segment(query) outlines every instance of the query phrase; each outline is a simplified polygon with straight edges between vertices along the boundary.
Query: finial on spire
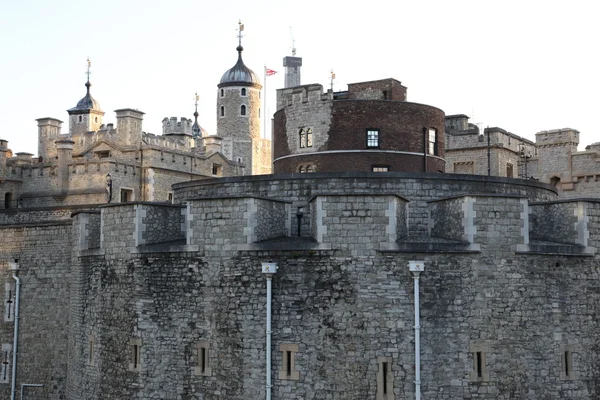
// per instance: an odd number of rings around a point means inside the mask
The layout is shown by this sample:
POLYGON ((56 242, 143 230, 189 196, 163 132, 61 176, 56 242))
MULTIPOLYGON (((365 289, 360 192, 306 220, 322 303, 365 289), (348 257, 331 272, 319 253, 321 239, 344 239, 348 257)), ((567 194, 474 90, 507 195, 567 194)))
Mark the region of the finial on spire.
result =
POLYGON ((239 45, 241 48, 242 33, 244 30, 244 24, 243 24, 240 19, 238 22, 238 35, 239 45))
POLYGON ((86 73, 87 77, 87 81, 85 85, 87 88, 88 93, 89 93, 91 84, 90 81, 90 77, 91 73, 90 68, 91 70, 91 62, 88 55, 87 62, 87 69, 86 73))
POLYGON ((198 104, 199 96, 197 92, 195 94, 195 111, 194 113, 195 121, 192 127, 192 135, 194 139, 197 139, 201 137, 201 129, 198 123, 198 115, 199 117, 198 108, 198 104))

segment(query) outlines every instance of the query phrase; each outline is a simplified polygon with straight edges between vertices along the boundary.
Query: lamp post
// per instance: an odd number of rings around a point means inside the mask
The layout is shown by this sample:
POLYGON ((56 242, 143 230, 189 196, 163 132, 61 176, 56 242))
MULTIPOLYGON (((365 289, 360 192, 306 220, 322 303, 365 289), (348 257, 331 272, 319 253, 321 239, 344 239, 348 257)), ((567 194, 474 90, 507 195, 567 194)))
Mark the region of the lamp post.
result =
POLYGON ((112 199, 112 177, 110 173, 107 173, 106 178, 106 184, 107 198, 107 202, 110 203, 112 199))

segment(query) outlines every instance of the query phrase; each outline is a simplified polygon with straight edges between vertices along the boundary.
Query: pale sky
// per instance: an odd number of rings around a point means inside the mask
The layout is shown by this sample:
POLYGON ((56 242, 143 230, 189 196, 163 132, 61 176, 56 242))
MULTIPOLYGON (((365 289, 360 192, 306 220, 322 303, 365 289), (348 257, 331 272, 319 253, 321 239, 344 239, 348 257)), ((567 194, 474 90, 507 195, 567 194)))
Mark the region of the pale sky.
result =
POLYGON ((259 0, 197 1, 185 0, 157 1, 105 0, 94 2, 75 0, 0 0, 0 135, 14 152, 37 153, 37 118, 54 117, 64 121, 63 132, 68 132, 68 110, 85 95, 86 57, 92 59, 92 94, 106 113, 104 123, 115 122, 114 109, 135 108, 145 112, 143 130, 160 135, 162 118, 172 116, 193 118, 195 91, 199 94, 200 125, 215 135, 217 85, 223 73, 237 62, 237 20, 245 23, 243 61, 263 79, 263 65, 279 72, 267 80, 268 115, 275 113, 275 89, 283 87, 282 58, 291 54, 291 26, 299 57, 303 57, 302 84, 319 83, 328 89, 330 70, 336 71, 334 90, 347 90, 347 84, 393 77, 408 87, 408 100, 441 108, 447 115, 463 113, 472 117, 471 122, 498 127, 535 141, 535 132, 568 127, 581 131, 579 149, 599 140, 597 121, 600 87, 600 27, 596 2, 588 0, 555 1, 521 0, 488 1, 484 0, 374 0, 363 2, 328 0, 259 0))

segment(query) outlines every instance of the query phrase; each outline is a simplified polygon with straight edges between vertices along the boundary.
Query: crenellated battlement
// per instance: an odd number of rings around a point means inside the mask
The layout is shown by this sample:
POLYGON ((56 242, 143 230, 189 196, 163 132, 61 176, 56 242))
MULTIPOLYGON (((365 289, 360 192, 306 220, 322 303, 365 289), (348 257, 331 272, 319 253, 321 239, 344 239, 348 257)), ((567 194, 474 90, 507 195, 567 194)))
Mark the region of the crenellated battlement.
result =
POLYGON ((192 130, 193 120, 183 117, 179 119, 176 117, 171 117, 169 118, 165 117, 162 121, 162 135, 192 135, 192 130))
POLYGON ((310 84, 289 88, 277 89, 277 110, 280 110, 286 107, 293 106, 297 104, 316 103, 326 101, 333 101, 333 92, 330 90, 324 93, 322 84, 310 84))

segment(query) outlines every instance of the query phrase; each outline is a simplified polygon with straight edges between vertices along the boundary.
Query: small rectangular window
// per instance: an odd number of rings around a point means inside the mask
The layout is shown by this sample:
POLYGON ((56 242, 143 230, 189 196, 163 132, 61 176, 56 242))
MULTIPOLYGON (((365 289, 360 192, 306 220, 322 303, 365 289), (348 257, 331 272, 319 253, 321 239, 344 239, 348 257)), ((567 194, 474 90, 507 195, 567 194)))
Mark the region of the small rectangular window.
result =
POLYGON ((5 282, 4 301, 4 321, 9 322, 14 321, 15 293, 15 282, 5 282))
POLYGON ((218 176, 222 176, 222 165, 218 164, 212 164, 212 175, 218 176))
POLYGON ((560 378, 562 380, 575 380, 577 377, 574 369, 573 358, 573 345, 560 345, 560 363, 561 367, 560 378))
POLYGON ((389 166, 383 165, 373 165, 372 167, 372 171, 375 172, 389 172, 390 169, 389 166))
POLYGON ((194 368, 194 375, 210 376, 212 371, 210 366, 209 355, 209 343, 204 341, 196 343, 195 352, 195 356, 196 360, 194 368))
POLYGON ((142 343, 141 339, 137 338, 135 339, 131 339, 129 345, 130 349, 130 353, 129 370, 132 371, 141 371, 141 347, 142 343))
POLYGON ((507 163, 506 168, 506 176, 509 178, 513 178, 513 164, 509 163, 507 163))
POLYGON ((279 372, 279 379, 284 380, 300 380, 299 372, 295 368, 295 358, 299 348, 297 344, 283 344, 279 346, 282 353, 282 364, 281 369, 279 372))
POLYGON ((489 373, 487 372, 486 357, 486 352, 488 352, 488 344, 472 344, 470 347, 470 351, 472 355, 473 359, 473 369, 470 377, 471 382, 485 382, 489 381, 489 373))
POLYGON ((367 147, 370 148, 375 148, 379 147, 379 130, 375 129, 368 129, 367 132, 367 147))
POLYGON ((129 189, 126 189, 122 188, 120 192, 120 202, 122 203, 129 202, 133 201, 133 190, 129 189))
POLYGON ((10 364, 11 358, 12 346, 9 342, 8 344, 2 344, 2 350, 0 362, 0 383, 8 383, 10 374, 10 364))
POLYGON ((392 363, 392 357, 378 357, 377 361, 378 363, 377 379, 377 383, 376 400, 393 400, 394 398, 393 380, 392 363))

